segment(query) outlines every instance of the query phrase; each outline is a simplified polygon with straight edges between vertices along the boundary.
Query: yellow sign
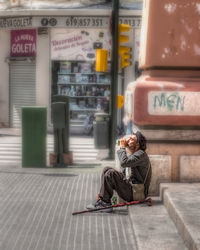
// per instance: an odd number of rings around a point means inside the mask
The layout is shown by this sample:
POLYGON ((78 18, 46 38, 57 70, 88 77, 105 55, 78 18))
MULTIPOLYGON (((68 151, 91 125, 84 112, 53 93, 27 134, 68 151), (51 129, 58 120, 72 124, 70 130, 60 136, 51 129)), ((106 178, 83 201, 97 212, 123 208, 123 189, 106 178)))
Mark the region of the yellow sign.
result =
POLYGON ((118 109, 123 107, 124 103, 124 98, 125 100, 124 96, 120 95, 118 95, 117 98, 117 107, 118 109))
POLYGON ((128 54, 125 53, 121 55, 121 67, 123 68, 127 67, 131 65, 130 58, 131 60, 131 56, 132 55, 128 54))
POLYGON ((119 33, 123 32, 127 32, 130 31, 130 25, 126 24, 118 24, 118 31, 119 33))
POLYGON ((102 49, 96 49, 96 61, 95 70, 98 72, 106 72, 107 70, 107 66, 108 54, 108 50, 102 49))

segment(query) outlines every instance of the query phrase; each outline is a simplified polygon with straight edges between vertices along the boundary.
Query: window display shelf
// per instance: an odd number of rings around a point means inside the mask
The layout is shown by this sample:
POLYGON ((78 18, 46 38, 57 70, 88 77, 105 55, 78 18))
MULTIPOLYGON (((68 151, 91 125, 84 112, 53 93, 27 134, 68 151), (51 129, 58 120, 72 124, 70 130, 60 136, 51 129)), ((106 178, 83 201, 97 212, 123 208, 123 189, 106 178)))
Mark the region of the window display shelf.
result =
POLYGON ((70 108, 70 111, 78 112, 82 111, 80 112, 95 112, 100 111, 98 109, 88 108, 70 108))
POLYGON ((108 98, 105 96, 68 96, 71 98, 108 98))
POLYGON ((78 129, 80 125, 85 129, 80 131, 86 131, 83 133, 87 133, 88 129, 93 124, 94 114, 97 112, 102 112, 109 113, 109 100, 111 84, 111 76, 110 72, 95 72, 95 62, 89 61, 59 61, 54 63, 56 72, 55 76, 53 80, 54 86, 53 90, 55 95, 69 96, 70 121, 71 127, 78 129))
POLYGON ((99 75, 110 74, 110 72, 58 72, 58 75, 72 75, 81 74, 92 75, 96 74, 99 75))
POLYGON ((112 84, 110 83, 94 83, 96 82, 88 83, 84 83, 86 82, 82 83, 78 83, 72 82, 68 83, 62 82, 58 82, 58 85, 102 85, 103 86, 108 85, 108 86, 112 84))

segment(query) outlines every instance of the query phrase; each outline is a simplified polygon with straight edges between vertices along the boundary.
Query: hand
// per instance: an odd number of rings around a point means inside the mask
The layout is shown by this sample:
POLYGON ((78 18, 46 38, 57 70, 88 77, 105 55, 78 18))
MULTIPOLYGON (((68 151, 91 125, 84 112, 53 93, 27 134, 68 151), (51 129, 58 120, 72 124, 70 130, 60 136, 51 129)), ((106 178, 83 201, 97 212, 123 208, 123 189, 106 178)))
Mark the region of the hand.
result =
POLYGON ((126 139, 122 138, 120 141, 120 146, 125 147, 127 146, 127 142, 126 139))

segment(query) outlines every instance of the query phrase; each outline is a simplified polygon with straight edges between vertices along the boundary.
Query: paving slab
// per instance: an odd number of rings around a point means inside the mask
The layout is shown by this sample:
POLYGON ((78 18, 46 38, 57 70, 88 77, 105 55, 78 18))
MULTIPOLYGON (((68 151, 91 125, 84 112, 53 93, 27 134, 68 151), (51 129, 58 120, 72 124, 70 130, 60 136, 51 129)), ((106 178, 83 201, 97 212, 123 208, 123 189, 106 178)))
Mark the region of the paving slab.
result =
POLYGON ((174 222, 179 232, 188 248, 192 250, 200 250, 200 183, 170 183, 168 184, 161 184, 160 191, 161 189, 161 197, 165 206, 168 211, 170 216, 174 222))
POLYGON ((94 201, 99 190, 100 180, 100 169, 87 169, 84 173, 83 168, 71 169, 33 169, 9 168, 7 172, 5 169, 0 169, 0 225, 1 231, 0 250, 97 250, 101 249, 122 250, 132 250, 136 249, 135 241, 130 220, 126 213, 121 213, 121 210, 111 214, 94 213, 72 216, 72 212, 85 209, 86 205, 94 201))

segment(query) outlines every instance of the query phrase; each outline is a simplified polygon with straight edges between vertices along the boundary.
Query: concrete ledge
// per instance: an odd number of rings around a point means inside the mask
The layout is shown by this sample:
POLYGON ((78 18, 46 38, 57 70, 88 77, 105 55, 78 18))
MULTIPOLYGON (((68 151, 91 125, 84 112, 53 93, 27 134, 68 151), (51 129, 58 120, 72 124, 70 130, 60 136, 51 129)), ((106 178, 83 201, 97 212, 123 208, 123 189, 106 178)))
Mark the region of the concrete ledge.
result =
POLYGON ((200 130, 198 129, 175 129, 141 129, 137 128, 138 127, 134 125, 134 129, 135 128, 139 129, 145 136, 147 139, 147 141, 187 141, 191 141, 196 142, 200 141, 200 130))
POLYGON ((181 156, 180 157, 180 181, 183 182, 200 182, 200 156, 190 155, 191 156, 185 155, 181 156))
POLYGON ((200 227, 200 189, 200 185, 195 184, 171 183, 169 184, 161 184, 160 189, 161 194, 161 198, 170 216, 174 222, 176 226, 179 233, 183 239, 187 247, 192 250, 200 250, 200 233, 199 235, 200 227))
POLYGON ((159 193, 159 184, 165 182, 171 182, 171 157, 168 155, 150 155, 149 157, 151 162, 152 168, 152 178, 150 186, 149 194, 152 195, 158 195, 159 193))
POLYGON ((169 155, 171 158, 171 181, 174 182, 180 182, 180 157, 185 155, 190 156, 199 156, 200 154, 200 143, 192 143, 186 142, 188 143, 178 142, 177 143, 169 142, 162 143, 156 142, 149 142, 147 147, 147 151, 148 155, 158 155, 162 156, 163 155, 169 155))

